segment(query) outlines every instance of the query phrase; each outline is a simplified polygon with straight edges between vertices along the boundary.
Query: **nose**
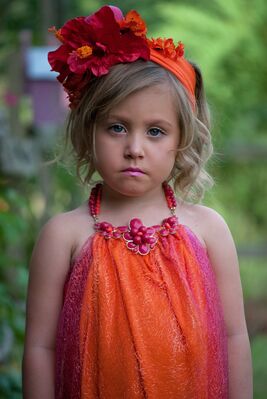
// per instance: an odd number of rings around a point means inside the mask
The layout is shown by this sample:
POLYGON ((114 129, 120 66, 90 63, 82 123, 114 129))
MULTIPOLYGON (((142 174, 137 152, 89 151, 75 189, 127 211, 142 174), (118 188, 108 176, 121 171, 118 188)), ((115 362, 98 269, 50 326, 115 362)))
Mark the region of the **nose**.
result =
POLYGON ((130 159, 143 158, 144 156, 144 145, 142 135, 132 134, 127 137, 127 140, 125 144, 124 155, 126 159, 132 158, 130 159))

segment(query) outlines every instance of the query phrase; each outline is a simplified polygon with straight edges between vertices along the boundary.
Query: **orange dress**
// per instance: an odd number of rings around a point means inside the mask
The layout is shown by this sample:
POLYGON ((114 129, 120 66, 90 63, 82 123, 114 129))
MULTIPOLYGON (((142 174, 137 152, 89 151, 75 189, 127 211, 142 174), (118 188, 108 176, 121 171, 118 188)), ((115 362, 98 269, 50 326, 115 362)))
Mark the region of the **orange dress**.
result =
POLYGON ((96 233, 87 240, 80 254, 73 264, 65 285, 64 300, 58 327, 56 357, 56 399, 208 399, 224 399, 228 398, 227 345, 224 322, 215 279, 206 251, 192 231, 187 227, 178 223, 176 218, 172 217, 164 220, 160 226, 146 228, 138 219, 134 219, 138 229, 148 236, 148 250, 142 249, 135 239, 130 227, 115 228, 107 223, 98 224, 96 233))

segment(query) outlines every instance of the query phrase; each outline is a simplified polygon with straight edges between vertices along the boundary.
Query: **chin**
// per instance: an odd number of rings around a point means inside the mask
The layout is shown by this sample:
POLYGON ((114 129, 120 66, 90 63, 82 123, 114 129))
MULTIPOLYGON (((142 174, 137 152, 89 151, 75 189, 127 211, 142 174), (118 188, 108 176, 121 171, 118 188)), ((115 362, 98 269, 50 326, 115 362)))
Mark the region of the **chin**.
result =
POLYGON ((113 190, 123 195, 131 197, 137 197, 144 194, 147 190, 139 184, 140 185, 136 184, 129 183, 127 186, 127 184, 122 187, 118 187, 113 190))

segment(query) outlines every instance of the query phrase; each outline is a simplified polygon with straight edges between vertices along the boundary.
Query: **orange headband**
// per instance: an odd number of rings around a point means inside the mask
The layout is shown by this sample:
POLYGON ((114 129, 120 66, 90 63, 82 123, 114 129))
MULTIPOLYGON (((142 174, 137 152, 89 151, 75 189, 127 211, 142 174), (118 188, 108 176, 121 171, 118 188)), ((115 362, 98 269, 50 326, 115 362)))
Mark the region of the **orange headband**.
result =
POLYGON ((162 53, 154 49, 150 49, 150 57, 151 61, 155 62, 168 70, 173 73, 186 89, 190 97, 190 101, 192 102, 193 106, 195 106, 195 93, 196 77, 194 68, 192 66, 185 58, 181 57, 174 61, 173 59, 165 57, 162 53))

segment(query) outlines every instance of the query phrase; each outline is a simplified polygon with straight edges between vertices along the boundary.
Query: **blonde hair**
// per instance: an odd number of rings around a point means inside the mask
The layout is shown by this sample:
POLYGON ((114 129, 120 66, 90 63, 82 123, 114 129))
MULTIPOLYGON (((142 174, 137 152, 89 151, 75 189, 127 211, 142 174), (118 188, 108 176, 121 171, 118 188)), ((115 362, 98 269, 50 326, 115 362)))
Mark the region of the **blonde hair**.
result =
POLYGON ((98 120, 107 116, 111 109, 131 94, 139 90, 161 84, 169 83, 177 108, 177 117, 180 129, 180 141, 177 151, 175 163, 169 179, 173 181, 174 188, 183 199, 199 201, 202 197, 207 187, 212 185, 212 180, 205 168, 206 163, 212 153, 212 146, 210 132, 210 117, 205 97, 202 78, 199 68, 193 64, 196 74, 196 106, 194 111, 186 90, 173 74, 155 63, 140 60, 132 63, 119 64, 112 67, 107 75, 91 80, 81 101, 77 108, 70 112, 67 127, 67 140, 71 141, 78 176, 83 183, 90 183, 95 169, 93 160, 94 128, 98 120))

